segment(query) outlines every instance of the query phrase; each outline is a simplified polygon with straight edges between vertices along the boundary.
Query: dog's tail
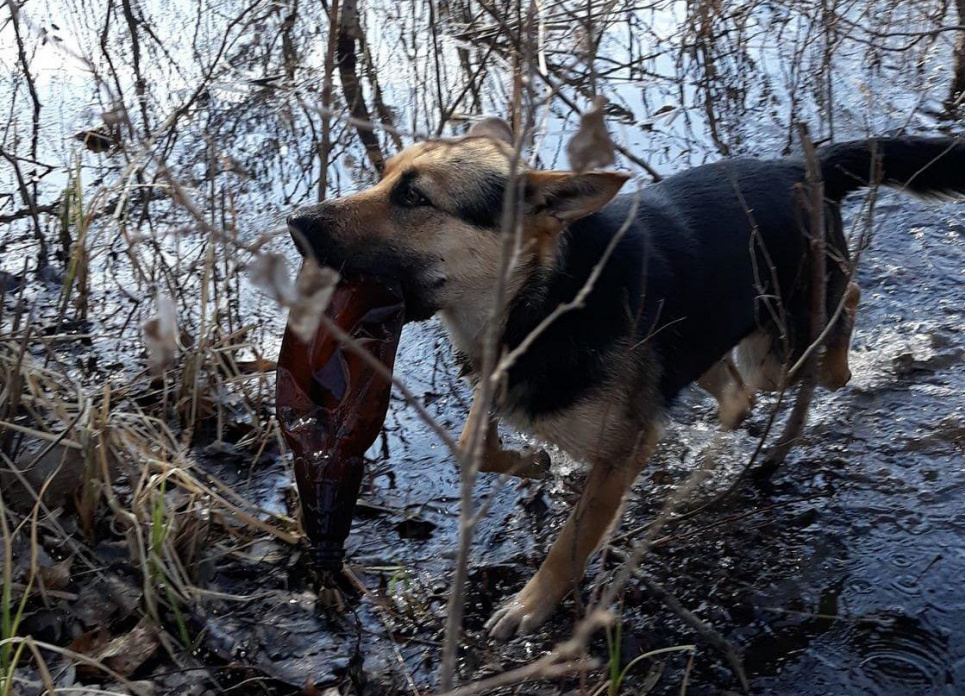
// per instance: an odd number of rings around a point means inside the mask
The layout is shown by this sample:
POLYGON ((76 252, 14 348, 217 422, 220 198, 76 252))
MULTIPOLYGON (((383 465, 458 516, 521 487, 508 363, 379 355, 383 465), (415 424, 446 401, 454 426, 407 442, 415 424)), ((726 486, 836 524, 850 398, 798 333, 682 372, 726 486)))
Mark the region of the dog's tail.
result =
POLYGON ((900 189, 921 197, 932 198, 965 198, 965 139, 948 137, 896 137, 847 142, 822 147, 818 152, 821 164, 826 198, 838 202, 849 193, 869 186, 876 181, 883 185, 900 189))

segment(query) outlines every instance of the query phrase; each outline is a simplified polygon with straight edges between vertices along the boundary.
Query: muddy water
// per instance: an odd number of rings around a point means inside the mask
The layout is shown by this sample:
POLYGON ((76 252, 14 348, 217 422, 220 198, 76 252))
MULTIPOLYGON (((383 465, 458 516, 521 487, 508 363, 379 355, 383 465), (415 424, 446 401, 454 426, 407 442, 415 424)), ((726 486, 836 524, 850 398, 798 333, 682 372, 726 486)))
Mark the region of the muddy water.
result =
MULTIPOLYGON (((819 394, 803 444, 770 482, 745 484, 725 505, 666 528, 644 571, 741 650, 754 694, 956 694, 965 692, 965 386, 965 225, 955 206, 934 208, 887 194, 880 205, 876 237, 859 273, 864 294, 853 354, 854 379, 844 391, 819 394)), ((362 681, 377 694, 433 685, 457 528, 458 475, 450 457, 409 409, 393 401, 382 443, 377 442, 348 548, 353 570, 374 595, 351 601, 352 611, 333 619, 317 616, 297 560, 272 547, 244 573, 232 566, 219 572, 213 585, 236 592, 270 593, 244 611, 228 606, 207 616, 212 645, 223 655, 252 661, 293 686, 305 678, 362 681)), ((530 661, 567 635, 577 613, 575 598, 569 598, 540 634, 494 646, 480 630, 489 613, 533 572, 578 491, 582 472, 557 454, 551 478, 528 486, 482 474, 476 501, 492 505, 475 535, 462 678, 478 677, 530 661)), ((702 496, 725 489, 751 453, 772 405, 765 400, 740 432, 718 435, 709 400, 696 391, 684 395, 661 449, 639 481, 619 533, 624 549, 634 542, 633 530, 651 521, 665 498, 703 456, 712 452, 719 464, 702 496)), ((740 686, 720 655, 634 580, 623 597, 622 661, 656 648, 697 643, 687 694, 714 694, 740 686)), ((434 415, 457 432, 467 409, 469 393, 455 378, 447 344, 437 324, 407 327, 397 370, 434 415)), ((687 662, 686 654, 636 665, 626 684, 635 689, 657 677, 653 693, 678 693, 687 662)), ((283 465, 254 472, 252 493, 280 507, 279 486, 288 482, 283 465)), ((604 582, 617 564, 595 560, 579 597, 585 602, 594 583, 604 582)), ((601 636, 591 650, 604 661, 609 648, 601 636)), ((557 686, 531 686, 527 693, 557 693, 557 686)))
POLYGON ((965 598, 961 582, 965 564, 965 381, 963 319, 965 308, 965 236, 961 215, 948 217, 890 201, 880 210, 879 235, 859 278, 866 293, 854 352, 855 378, 847 390, 821 399, 809 430, 808 443, 777 481, 774 502, 821 491, 826 494, 805 504, 789 507, 775 518, 781 531, 772 536, 778 547, 768 551, 767 532, 747 539, 764 561, 749 586, 735 593, 751 621, 735 633, 747 644, 749 669, 760 672, 756 683, 761 691, 782 692, 795 683, 800 693, 960 693, 965 690, 965 598))

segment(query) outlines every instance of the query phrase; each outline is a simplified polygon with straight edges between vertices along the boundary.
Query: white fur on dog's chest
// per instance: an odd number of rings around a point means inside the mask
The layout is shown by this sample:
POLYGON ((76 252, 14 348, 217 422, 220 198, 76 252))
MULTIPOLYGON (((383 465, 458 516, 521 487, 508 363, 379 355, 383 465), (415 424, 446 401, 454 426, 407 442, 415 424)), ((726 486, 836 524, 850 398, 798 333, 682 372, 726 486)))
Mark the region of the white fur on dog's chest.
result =
POLYGON ((609 417, 610 409, 599 400, 594 399, 579 402, 557 413, 533 419, 518 410, 510 410, 501 414, 504 421, 515 428, 531 435, 544 443, 556 446, 578 461, 589 464, 600 457, 612 447, 616 434, 614 430, 625 426, 619 418, 609 417))
POLYGON ((463 312, 443 311, 439 314, 447 329, 452 345, 457 351, 466 355, 474 365, 478 365, 481 360, 481 334, 479 318, 477 314, 468 315, 463 312))

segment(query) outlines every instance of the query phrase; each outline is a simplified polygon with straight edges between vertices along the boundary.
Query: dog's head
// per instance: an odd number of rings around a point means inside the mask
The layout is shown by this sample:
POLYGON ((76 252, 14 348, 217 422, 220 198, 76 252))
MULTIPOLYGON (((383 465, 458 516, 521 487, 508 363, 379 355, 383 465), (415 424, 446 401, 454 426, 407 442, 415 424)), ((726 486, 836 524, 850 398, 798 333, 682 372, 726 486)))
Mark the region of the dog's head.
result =
MULTIPOLYGON (((297 210, 287 221, 301 253, 310 253, 322 263, 341 270, 394 277, 402 283, 408 320, 423 320, 440 310, 457 308, 462 301, 488 295, 494 286, 502 253, 503 207, 513 156, 512 134, 508 125, 497 119, 487 119, 476 126, 464 137, 423 142, 412 145, 387 161, 381 182, 368 190, 297 210)), ((551 264, 555 259, 557 236, 568 223, 601 209, 616 194, 628 177, 618 173, 583 173, 535 171, 520 164, 518 178, 523 246, 515 268, 531 267, 532 260, 551 264)))

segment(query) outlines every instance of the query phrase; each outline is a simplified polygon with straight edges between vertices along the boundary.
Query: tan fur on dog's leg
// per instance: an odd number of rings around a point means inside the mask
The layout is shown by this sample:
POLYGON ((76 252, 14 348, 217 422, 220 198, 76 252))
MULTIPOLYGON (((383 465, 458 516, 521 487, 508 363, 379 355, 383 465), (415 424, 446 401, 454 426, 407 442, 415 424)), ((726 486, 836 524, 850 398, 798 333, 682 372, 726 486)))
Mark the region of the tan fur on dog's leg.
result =
POLYGON ((477 418, 482 417, 487 418, 485 441, 480 468, 482 472, 498 473, 523 478, 543 478, 548 473, 550 464, 549 457, 544 450, 529 452, 521 452, 503 448, 500 442, 496 420, 488 414, 481 414, 478 406, 479 400, 474 396, 468 417, 458 441, 460 447, 464 452, 468 445, 468 441, 477 418))
POLYGON ((506 640, 516 634, 528 633, 543 623, 566 595, 582 578, 588 558, 597 548, 610 528, 619 518, 624 497, 653 449, 657 438, 653 436, 649 438, 642 449, 642 453, 616 465, 610 462, 597 462, 590 471, 581 497, 539 569, 522 590, 494 614, 486 625, 491 636, 506 640))
POLYGON ((749 414, 755 402, 755 395, 743 382, 737 369, 729 355, 719 361, 698 379, 698 385, 713 396, 718 401, 718 415, 722 428, 726 430, 731 430, 737 427, 749 414))
POLYGON ((843 312, 840 319, 844 324, 844 329, 838 332, 826 345, 826 351, 822 357, 818 376, 821 386, 831 391, 839 389, 846 385, 851 379, 851 372, 848 360, 852 333, 856 317, 857 309, 861 295, 859 286, 853 282, 848 285, 844 300, 843 312))
POLYGON ((784 367, 775 355, 773 348, 773 338, 764 331, 759 330, 744 338, 738 345, 735 352, 737 368, 745 386, 751 393, 755 394, 759 391, 773 392, 781 390, 784 386, 784 367))

